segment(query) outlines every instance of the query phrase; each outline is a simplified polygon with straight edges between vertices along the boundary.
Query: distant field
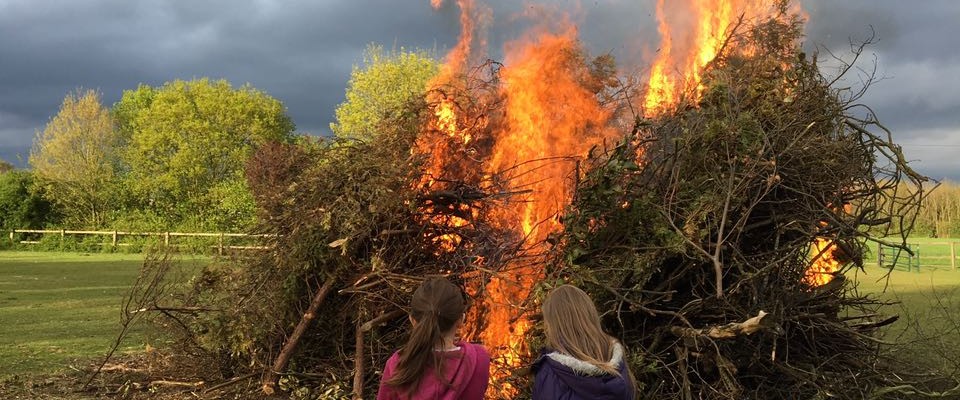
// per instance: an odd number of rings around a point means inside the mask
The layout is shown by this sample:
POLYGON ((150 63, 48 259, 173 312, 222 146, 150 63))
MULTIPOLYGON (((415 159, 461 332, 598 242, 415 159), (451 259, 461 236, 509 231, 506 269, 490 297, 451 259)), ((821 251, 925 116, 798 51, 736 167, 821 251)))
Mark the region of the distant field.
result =
MULTIPOLYGON (((911 238, 907 241, 918 253, 920 260, 921 268, 925 267, 939 269, 951 269, 950 257, 951 255, 950 246, 945 243, 955 242, 954 251, 956 256, 960 257, 960 239, 954 238, 941 239, 937 238, 911 238)), ((877 257, 876 253, 877 247, 875 243, 868 246, 869 251, 865 256, 867 264, 875 265, 877 257)), ((907 254, 903 253, 898 263, 907 264, 907 254)), ((960 271, 960 258, 954 263, 960 271)))
MULTIPOLYGON (((0 379, 9 375, 60 371, 79 361, 84 363, 105 353, 118 332, 121 303, 138 272, 144 256, 137 254, 96 254, 16 252, 2 251, 0 255, 0 379)), ((130 351, 143 348, 142 330, 135 330, 121 350, 130 351)))

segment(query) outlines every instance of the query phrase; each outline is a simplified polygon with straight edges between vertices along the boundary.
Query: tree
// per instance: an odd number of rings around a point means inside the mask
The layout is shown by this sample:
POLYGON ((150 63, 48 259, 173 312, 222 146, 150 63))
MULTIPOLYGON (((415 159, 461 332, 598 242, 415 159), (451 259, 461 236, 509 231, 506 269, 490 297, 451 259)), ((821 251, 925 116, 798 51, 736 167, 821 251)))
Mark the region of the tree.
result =
POLYGON ((108 211, 112 207, 120 162, 118 150, 121 145, 121 139, 110 112, 101 103, 101 93, 91 90, 67 94, 58 113, 36 137, 29 161, 35 173, 36 184, 42 187, 48 197, 63 213, 67 223, 74 226, 98 227, 104 224, 108 211))
POLYGON ((31 189, 33 185, 33 175, 30 171, 18 170, 11 170, 0 174, 0 229, 6 230, 13 229, 33 229, 42 228, 50 215, 52 205, 31 189))
POLYGON ((0 159, 0 174, 3 174, 10 171, 14 170, 14 166, 10 163, 5 161, 5 160, 0 159))
POLYGON ((129 136, 129 145, 125 152, 125 159, 130 170, 125 183, 132 191, 139 208, 150 211, 167 219, 171 225, 187 220, 196 229, 241 229, 223 221, 245 221, 251 218, 235 216, 223 218, 220 208, 228 206, 227 212, 235 213, 239 210, 253 210, 251 195, 236 194, 236 190, 245 190, 245 186, 235 182, 243 179, 243 165, 257 146, 269 141, 292 142, 294 126, 281 102, 248 85, 235 89, 225 80, 198 79, 191 81, 172 81, 156 89, 142 84, 137 90, 125 91, 121 99, 113 108, 122 131, 129 136), (237 205, 241 198, 251 202, 249 206, 237 205))
POLYGON ((337 107, 335 114, 337 122, 329 125, 336 136, 347 137, 368 138, 377 132, 378 124, 384 120, 395 120, 409 101, 416 98, 421 98, 425 95, 428 83, 438 72, 439 64, 430 54, 423 51, 406 51, 402 48, 398 51, 385 52, 381 45, 369 45, 364 54, 363 67, 354 67, 346 91, 346 100, 337 107))

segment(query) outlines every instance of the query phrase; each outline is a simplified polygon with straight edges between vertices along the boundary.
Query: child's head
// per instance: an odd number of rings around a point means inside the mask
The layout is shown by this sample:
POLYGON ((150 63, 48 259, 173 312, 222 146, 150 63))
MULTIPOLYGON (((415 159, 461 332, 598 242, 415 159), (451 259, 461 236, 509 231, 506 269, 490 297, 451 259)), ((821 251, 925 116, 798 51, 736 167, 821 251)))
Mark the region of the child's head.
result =
POLYGON ((619 374, 614 367, 609 366, 608 362, 612 357, 614 340, 602 330, 599 314, 592 300, 583 290, 571 285, 562 285, 549 292, 542 305, 542 313, 547 346, 560 352, 590 363, 610 373, 619 374))
POLYGON ((387 383, 394 386, 415 389, 427 367, 433 365, 439 374, 442 367, 442 355, 434 350, 442 349, 444 336, 454 333, 461 323, 466 307, 465 300, 460 289, 445 278, 430 278, 423 282, 414 293, 411 302, 409 316, 413 326, 409 339, 400 352, 400 360, 394 374, 387 383))
POLYGON ((446 334, 457 325, 464 313, 466 306, 462 293, 458 287, 444 278, 429 278, 420 285, 413 295, 410 307, 410 317, 417 327, 422 321, 429 327, 436 326, 441 334, 446 334))

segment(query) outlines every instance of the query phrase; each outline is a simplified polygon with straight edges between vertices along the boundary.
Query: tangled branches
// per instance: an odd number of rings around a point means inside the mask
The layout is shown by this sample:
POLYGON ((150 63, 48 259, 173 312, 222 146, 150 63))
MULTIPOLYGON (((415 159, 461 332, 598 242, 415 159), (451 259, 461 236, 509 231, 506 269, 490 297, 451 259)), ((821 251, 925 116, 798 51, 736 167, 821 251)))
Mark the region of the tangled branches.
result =
POLYGON ((656 398, 865 398, 878 393, 888 397, 905 397, 888 388, 903 384, 890 372, 897 367, 880 350, 890 344, 879 339, 876 330, 896 320, 879 315, 880 301, 857 293, 843 276, 850 268, 861 268, 865 243, 896 235, 905 239, 922 197, 923 177, 911 170, 894 143, 875 119, 854 116, 855 98, 844 98, 789 39, 797 34, 796 25, 773 19, 733 36, 734 49, 759 49, 763 51, 728 51, 714 60, 701 84, 702 97, 657 117, 637 120, 634 137, 609 150, 593 154, 564 222, 564 249, 552 272, 590 288, 607 313, 607 322, 628 346, 638 351, 633 364, 645 393, 656 398), (822 287, 805 280, 813 260, 824 257, 825 249, 810 255, 812 242, 828 240, 840 267, 822 287))

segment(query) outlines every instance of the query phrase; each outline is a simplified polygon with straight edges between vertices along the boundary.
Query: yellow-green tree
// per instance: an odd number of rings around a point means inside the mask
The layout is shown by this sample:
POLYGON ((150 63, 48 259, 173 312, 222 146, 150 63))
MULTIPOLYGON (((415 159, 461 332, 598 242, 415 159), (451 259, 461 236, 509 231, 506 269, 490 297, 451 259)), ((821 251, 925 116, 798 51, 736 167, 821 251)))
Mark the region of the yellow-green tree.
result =
POLYGON ((960 237, 960 185, 950 181, 944 181, 924 198, 917 220, 917 235, 943 238, 948 237, 960 237))
POLYGON ((403 49, 386 52, 381 45, 369 45, 364 54, 363 67, 354 66, 346 91, 346 99, 335 110, 336 122, 329 125, 334 134, 341 137, 368 138, 376 133, 379 123, 384 120, 396 120, 403 111, 406 104, 415 98, 421 98, 425 95, 429 80, 437 74, 439 66, 435 58, 423 51, 407 51, 403 49))
POLYGON ((197 79, 190 81, 174 81, 157 88, 141 85, 138 89, 125 92, 114 108, 121 130, 130 136, 124 156, 129 169, 124 183, 132 191, 135 208, 148 211, 168 222, 170 226, 187 224, 190 228, 234 230, 253 220, 253 201, 244 181, 243 170, 246 161, 257 146, 268 141, 292 142, 294 126, 281 102, 248 85, 236 89, 224 80, 197 79))
POLYGON ((114 205, 120 160, 118 150, 123 143, 109 110, 102 105, 100 92, 88 90, 68 94, 64 99, 59 111, 46 126, 44 130, 38 132, 30 155, 29 162, 35 174, 36 183, 63 214, 65 224, 74 227, 101 227, 105 222, 110 210, 114 205))

